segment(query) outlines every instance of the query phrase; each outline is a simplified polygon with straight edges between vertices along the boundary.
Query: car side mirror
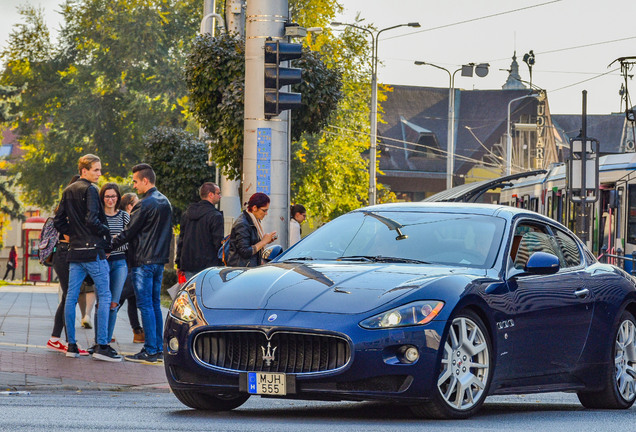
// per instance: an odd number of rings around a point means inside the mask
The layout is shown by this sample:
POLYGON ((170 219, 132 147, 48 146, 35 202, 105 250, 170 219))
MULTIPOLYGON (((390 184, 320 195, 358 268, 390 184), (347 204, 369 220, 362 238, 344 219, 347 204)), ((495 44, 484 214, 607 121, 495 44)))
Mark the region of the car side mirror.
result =
POLYGON ((531 274, 547 275, 557 273, 560 269, 560 263, 559 258, 552 254, 544 252, 536 252, 530 256, 524 268, 524 272, 531 274))
POLYGON ((278 245, 273 245, 266 247, 263 251, 262 257, 265 262, 269 262, 273 260, 279 256, 283 251, 283 250, 282 246, 278 245))

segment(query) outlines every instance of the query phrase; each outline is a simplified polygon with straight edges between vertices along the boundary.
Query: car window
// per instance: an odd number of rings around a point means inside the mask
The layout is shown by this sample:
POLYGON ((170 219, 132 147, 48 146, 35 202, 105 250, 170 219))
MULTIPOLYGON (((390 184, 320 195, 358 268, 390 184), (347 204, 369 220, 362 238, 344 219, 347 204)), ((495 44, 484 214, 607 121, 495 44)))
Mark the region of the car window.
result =
POLYGON ((556 241, 562 253, 563 258, 564 262, 563 261, 562 266, 567 267, 575 267, 581 264, 581 257, 579 248, 577 245, 576 241, 567 234, 559 230, 555 230, 556 234, 556 241))
POLYGON ((281 256, 280 261, 297 259, 310 260, 322 260, 327 259, 343 261, 368 258, 375 261, 406 260, 446 265, 459 265, 471 267, 489 268, 493 266, 501 244, 505 226, 505 220, 497 217, 473 214, 383 211, 352 212, 338 218, 311 234, 281 256))
POLYGON ((516 227, 511 250, 511 258, 516 269, 524 269, 527 262, 531 255, 537 252, 544 252, 552 254, 558 257, 560 254, 555 251, 554 243, 552 242, 551 237, 544 228, 536 225, 526 224, 520 224, 516 227))

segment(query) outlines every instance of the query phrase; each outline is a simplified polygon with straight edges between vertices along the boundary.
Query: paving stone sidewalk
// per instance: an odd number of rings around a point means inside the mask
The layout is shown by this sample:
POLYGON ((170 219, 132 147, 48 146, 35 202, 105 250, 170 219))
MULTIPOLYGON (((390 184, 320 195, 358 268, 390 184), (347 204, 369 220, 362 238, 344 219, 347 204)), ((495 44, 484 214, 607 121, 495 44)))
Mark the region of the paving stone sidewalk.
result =
MULTIPOLYGON (((148 390, 169 391, 162 363, 154 365, 125 362, 114 363, 94 360, 90 357, 68 358, 63 354, 46 348, 46 343, 52 331, 54 315, 58 304, 58 285, 43 285, 12 285, 0 286, 0 391, 13 391, 49 389, 94 390, 148 390)), ((144 344, 132 344, 133 335, 124 306, 119 312, 114 334, 116 341, 110 345, 121 354, 132 354, 138 352, 144 344)), ((94 338, 94 330, 81 327, 80 323, 81 315, 77 309, 76 334, 79 345, 85 348, 91 345, 94 338)), ((165 317, 168 309, 162 308, 165 317)))

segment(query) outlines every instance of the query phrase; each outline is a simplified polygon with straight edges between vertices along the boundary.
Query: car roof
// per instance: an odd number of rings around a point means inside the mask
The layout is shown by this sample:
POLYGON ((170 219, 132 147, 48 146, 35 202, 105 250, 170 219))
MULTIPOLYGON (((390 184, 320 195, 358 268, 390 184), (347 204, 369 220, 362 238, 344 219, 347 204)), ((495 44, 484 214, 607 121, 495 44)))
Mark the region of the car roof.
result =
POLYGON ((503 213, 510 217, 519 214, 524 214, 540 216, 536 213, 525 209, 521 209, 505 205, 495 204, 460 203, 452 202, 402 202, 400 203, 389 203, 369 206, 355 210, 356 212, 373 211, 392 211, 399 212, 403 211, 414 212, 430 212, 453 213, 465 213, 483 215, 499 215, 503 213))

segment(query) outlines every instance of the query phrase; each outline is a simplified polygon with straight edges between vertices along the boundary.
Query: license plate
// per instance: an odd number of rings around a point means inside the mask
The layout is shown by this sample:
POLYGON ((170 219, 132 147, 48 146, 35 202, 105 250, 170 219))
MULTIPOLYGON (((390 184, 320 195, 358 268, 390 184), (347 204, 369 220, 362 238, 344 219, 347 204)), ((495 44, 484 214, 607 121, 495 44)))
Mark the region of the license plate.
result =
POLYGON ((276 395, 287 395, 286 382, 286 378, 285 374, 281 373, 255 372, 248 372, 248 393, 253 394, 276 395))

